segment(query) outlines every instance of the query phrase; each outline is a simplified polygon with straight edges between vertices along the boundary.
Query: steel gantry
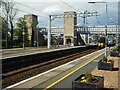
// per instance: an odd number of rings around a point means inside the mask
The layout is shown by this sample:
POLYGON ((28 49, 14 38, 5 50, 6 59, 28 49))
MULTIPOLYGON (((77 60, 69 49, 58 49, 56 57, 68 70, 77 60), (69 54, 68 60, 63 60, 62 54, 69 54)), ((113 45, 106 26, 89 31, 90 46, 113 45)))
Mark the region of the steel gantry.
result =
POLYGON ((54 19, 59 18, 63 18, 76 17, 82 17, 83 19, 84 25, 84 29, 85 31, 85 26, 87 21, 87 17, 96 16, 97 17, 98 16, 97 12, 88 12, 87 10, 83 12, 77 12, 77 15, 71 14, 66 14, 68 15, 63 14, 55 15, 49 15, 48 26, 48 49, 52 48, 51 47, 51 24, 54 19))

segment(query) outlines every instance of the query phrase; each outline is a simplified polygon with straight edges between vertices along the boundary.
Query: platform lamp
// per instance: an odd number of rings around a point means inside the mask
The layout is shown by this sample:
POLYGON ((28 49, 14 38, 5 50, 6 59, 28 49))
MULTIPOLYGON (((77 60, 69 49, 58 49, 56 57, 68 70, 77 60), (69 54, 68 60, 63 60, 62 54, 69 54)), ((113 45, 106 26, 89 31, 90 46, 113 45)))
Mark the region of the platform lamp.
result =
POLYGON ((37 43, 37 47, 39 47, 39 29, 38 31, 39 27, 38 25, 36 26, 37 32, 36 30, 37 38, 36 39, 37 43))
POLYGON ((118 21, 116 19, 116 45, 118 48, 118 21))
POLYGON ((100 3, 104 3, 106 7, 106 13, 105 26, 105 53, 104 54, 106 58, 107 54, 107 23, 108 13, 107 2, 89 2, 87 3, 93 4, 100 3))
POLYGON ((25 51, 25 34, 24 23, 24 18, 23 21, 23 29, 22 33, 23 39, 23 48, 25 51))

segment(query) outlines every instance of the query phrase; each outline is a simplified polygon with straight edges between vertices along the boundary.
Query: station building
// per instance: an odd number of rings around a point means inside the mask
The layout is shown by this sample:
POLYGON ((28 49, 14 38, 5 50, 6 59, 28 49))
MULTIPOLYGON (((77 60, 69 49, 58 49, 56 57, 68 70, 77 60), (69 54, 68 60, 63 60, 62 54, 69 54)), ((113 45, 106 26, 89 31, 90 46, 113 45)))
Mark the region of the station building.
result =
POLYGON ((33 14, 28 14, 30 15, 25 15, 24 18, 26 20, 24 20, 26 24, 28 33, 28 38, 30 42, 30 46, 34 46, 37 42, 37 28, 36 27, 38 23, 37 16, 33 14))
POLYGON ((77 13, 73 11, 69 12, 64 12, 64 17, 65 15, 64 22, 64 43, 65 47, 67 45, 73 46, 77 45, 77 28, 76 30, 75 26, 77 23, 77 13))

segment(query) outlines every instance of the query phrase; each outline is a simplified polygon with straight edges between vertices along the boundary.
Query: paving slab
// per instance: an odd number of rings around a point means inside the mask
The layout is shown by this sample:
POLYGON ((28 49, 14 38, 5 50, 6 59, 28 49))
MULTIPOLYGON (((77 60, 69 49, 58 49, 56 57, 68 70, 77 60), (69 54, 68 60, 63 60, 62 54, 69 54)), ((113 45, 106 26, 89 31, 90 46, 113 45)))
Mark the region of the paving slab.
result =
MULTIPOLYGON (((120 57, 118 57, 118 64, 119 68, 118 79, 118 89, 120 90, 120 57)), ((120 56, 120 55, 119 54, 119 56, 120 56)))
POLYGON ((67 73, 73 71, 72 69, 74 69, 74 67, 77 68, 84 64, 85 63, 89 61, 89 59, 95 58, 97 56, 95 55, 103 54, 103 51, 105 50, 101 50, 97 51, 82 57, 83 58, 79 58, 66 64, 59 66, 60 67, 55 69, 54 67, 55 70, 51 70, 50 72, 46 71, 48 72, 44 72, 44 74, 41 74, 37 76, 36 75, 34 79, 33 77, 24 81, 18 83, 14 85, 7 87, 8 88, 14 88, 12 87, 17 88, 30 88, 36 86, 36 85, 41 83, 47 80, 50 81, 48 80, 54 77, 59 75, 60 74, 61 74, 66 71, 65 76, 66 74, 67 73))
POLYGON ((104 77, 104 88, 118 88, 118 86, 120 83, 118 84, 119 79, 118 75, 119 71, 118 61, 118 57, 112 57, 108 56, 108 60, 113 60, 114 62, 114 69, 112 71, 104 70, 99 70, 98 71, 97 66, 92 72, 93 75, 102 76, 104 77))
POLYGON ((48 48, 44 46, 45 47, 26 47, 25 49, 21 48, 17 48, 5 49, 0 50, 0 56, 1 54, 0 58, 4 58, 14 56, 21 56, 27 54, 31 54, 39 52, 47 51, 52 50, 64 48, 67 48, 65 46, 61 45, 60 46, 55 48, 49 49, 48 48))

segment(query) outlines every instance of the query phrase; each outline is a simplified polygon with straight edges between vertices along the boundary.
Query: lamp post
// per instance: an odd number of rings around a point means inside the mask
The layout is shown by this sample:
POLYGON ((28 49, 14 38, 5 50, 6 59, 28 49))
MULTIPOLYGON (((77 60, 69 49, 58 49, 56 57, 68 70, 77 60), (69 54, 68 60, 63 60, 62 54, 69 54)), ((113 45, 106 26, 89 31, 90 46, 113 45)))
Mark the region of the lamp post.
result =
POLYGON ((22 31, 23 39, 23 48, 25 51, 25 35, 24 24, 24 19, 23 22, 23 33, 22 31))
POLYGON ((118 22, 116 20, 116 45, 118 48, 118 33, 117 30, 118 32, 117 28, 118 30, 117 24, 118 26, 118 22))
POLYGON ((37 47, 39 47, 39 39, 38 41, 39 37, 39 33, 38 30, 39 32, 38 28, 39 28, 37 25, 37 47))
POLYGON ((47 32, 48 36, 48 49, 52 48, 51 47, 51 23, 52 19, 51 21, 51 15, 49 15, 48 28, 48 34, 47 32))
POLYGON ((106 58, 107 54, 107 24, 108 12, 107 6, 107 2, 87 2, 92 4, 99 3, 104 3, 106 7, 106 13, 105 26, 105 53, 104 53, 106 58))
MULTIPOLYGON (((115 44, 118 48, 118 21, 117 20, 114 22, 112 22, 114 25, 115 22, 116 27, 115 36, 115 44)), ((113 18, 110 18, 110 20, 113 20, 113 18)), ((111 23, 111 22, 110 22, 110 23, 111 23)))

